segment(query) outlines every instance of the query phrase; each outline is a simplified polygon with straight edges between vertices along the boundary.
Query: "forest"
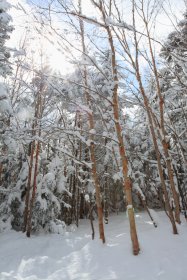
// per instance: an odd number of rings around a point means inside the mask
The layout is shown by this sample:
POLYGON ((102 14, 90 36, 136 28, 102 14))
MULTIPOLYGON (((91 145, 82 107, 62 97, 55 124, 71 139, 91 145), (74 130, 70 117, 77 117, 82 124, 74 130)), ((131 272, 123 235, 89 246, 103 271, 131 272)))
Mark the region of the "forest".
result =
MULTIPOLYGON (((107 227, 114 225, 118 226, 118 220, 125 218, 129 245, 127 256, 144 254, 144 247, 140 240, 145 233, 139 232, 137 217, 144 214, 152 227, 151 232, 161 230, 156 216, 160 214, 168 231, 163 238, 175 234, 179 239, 182 226, 186 231, 187 211, 187 6, 186 0, 179 2, 178 12, 173 8, 177 1, 161 0, 38 0, 31 1, 21 0, 0 0, 0 187, 0 238, 11 232, 23 238, 24 242, 33 238, 50 238, 50 233, 57 234, 63 239, 68 229, 77 232, 85 226, 93 246, 107 246, 107 227)), ((0 279, 108 279, 126 279, 121 277, 95 278, 79 276, 75 277, 37 278, 1 274, 0 279)), ((162 276, 157 278, 125 278, 128 279, 163 279, 186 280, 182 273, 180 278, 162 276)), ((151 250, 151 244, 146 250, 151 250)))

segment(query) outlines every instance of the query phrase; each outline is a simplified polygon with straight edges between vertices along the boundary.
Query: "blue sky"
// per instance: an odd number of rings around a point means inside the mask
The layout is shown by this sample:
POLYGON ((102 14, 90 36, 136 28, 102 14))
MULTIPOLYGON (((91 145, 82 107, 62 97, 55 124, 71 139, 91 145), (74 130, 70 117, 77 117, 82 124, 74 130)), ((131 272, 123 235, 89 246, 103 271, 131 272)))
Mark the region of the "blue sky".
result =
MULTIPOLYGON (((156 36, 157 38, 162 39, 166 38, 168 34, 172 31, 174 27, 173 28, 172 21, 175 25, 177 19, 182 19, 182 14, 184 10, 185 5, 183 0, 164 0, 164 4, 166 8, 167 7, 168 17, 164 12, 159 14, 156 21, 157 21, 156 36), (168 2, 172 3, 171 4, 171 9, 168 8, 169 7, 168 2)), ((11 12, 14 19, 14 24, 16 29, 12 36, 10 42, 9 40, 9 45, 13 45, 18 46, 20 38, 23 36, 25 31, 24 26, 30 24, 31 28, 31 32, 33 32, 33 37, 35 36, 34 32, 34 28, 32 28, 32 23, 33 19, 32 12, 29 11, 29 4, 38 4, 42 6, 47 4, 48 0, 14 0, 16 4, 16 2, 20 2, 28 11, 28 15, 26 15, 21 11, 12 10, 11 12)), ((66 58, 60 53, 56 50, 54 46, 50 45, 50 43, 44 40, 43 45, 45 46, 45 50, 52 63, 54 67, 58 68, 62 68, 60 61, 63 61, 63 63, 66 63, 66 58)), ((126 7, 124 14, 124 19, 128 24, 128 19, 131 13, 130 0, 118 0, 121 1, 123 8, 126 7)), ((93 9, 87 4, 91 1, 87 0, 82 0, 84 7, 84 13, 92 17, 93 9)), ((31 40, 32 47, 35 48, 37 47, 37 42, 31 40)), ((70 69, 73 66, 69 65, 70 69)))

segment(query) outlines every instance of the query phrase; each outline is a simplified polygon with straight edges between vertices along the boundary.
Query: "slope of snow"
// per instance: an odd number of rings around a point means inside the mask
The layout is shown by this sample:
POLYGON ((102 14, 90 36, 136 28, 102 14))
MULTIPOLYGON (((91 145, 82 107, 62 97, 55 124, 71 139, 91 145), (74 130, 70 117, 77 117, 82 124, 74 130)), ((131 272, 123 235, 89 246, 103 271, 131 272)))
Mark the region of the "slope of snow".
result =
MULTIPOLYGON (((114 279, 123 280, 187 280, 187 226, 185 221, 178 227, 180 235, 173 235, 171 231, 171 227, 164 213, 157 213, 158 228, 154 228, 146 213, 140 213, 136 214, 136 218, 139 238, 141 247, 141 253, 137 256, 132 256, 128 222, 126 214, 121 214, 110 218, 109 224, 105 226, 106 236, 107 241, 104 246, 101 242, 96 231, 96 237, 94 241, 91 240, 91 231, 88 220, 81 221, 79 228, 73 232, 67 232, 63 235, 54 234, 48 235, 33 236, 29 239, 23 234, 12 231, 0 234, 0 280, 70 280, 110 280, 114 279)), ((95 220, 95 230, 97 222, 95 220)))

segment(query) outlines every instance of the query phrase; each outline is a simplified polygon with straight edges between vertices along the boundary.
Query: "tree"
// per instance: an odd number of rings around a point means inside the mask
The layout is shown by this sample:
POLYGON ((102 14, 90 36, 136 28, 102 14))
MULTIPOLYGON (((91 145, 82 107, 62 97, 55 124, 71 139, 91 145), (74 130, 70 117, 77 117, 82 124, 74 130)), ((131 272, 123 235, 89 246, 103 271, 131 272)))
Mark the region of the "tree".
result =
POLYGON ((186 202, 186 191, 185 184, 186 180, 185 171, 187 167, 187 158, 186 141, 187 133, 186 135, 187 119, 186 110, 187 106, 186 97, 187 97, 186 92, 186 70, 185 72, 186 64, 187 38, 187 14, 184 12, 184 18, 180 21, 176 27, 177 31, 175 31, 169 34, 168 37, 161 50, 160 56, 164 59, 164 67, 160 70, 161 82, 161 90, 164 97, 167 116, 168 132, 168 139, 171 151, 175 152, 173 153, 174 162, 174 169, 177 180, 177 182, 183 208, 186 218, 186 211, 187 207, 186 202))

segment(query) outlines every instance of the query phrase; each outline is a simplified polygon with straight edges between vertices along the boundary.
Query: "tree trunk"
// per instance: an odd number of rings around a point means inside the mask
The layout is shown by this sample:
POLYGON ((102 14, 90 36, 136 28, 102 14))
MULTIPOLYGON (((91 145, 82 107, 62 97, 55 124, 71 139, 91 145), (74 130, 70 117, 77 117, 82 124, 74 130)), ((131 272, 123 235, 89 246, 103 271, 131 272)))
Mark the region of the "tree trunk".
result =
POLYGON ((160 154, 157 141, 152 118, 150 111, 148 100, 146 95, 145 94, 144 90, 139 73, 139 71, 137 71, 137 79, 139 83, 140 92, 141 92, 143 97, 144 103, 146 109, 150 127, 150 130, 152 138, 155 151, 157 160, 157 163, 159 175, 161 182, 162 189, 164 196, 165 199, 164 199, 166 207, 167 212, 168 210, 169 215, 168 215, 172 225, 173 231, 174 234, 178 234, 177 229, 175 222, 175 221, 172 210, 170 204, 166 186, 163 173, 160 154))
MULTIPOLYGON (((109 44, 111 50, 112 58, 112 71, 114 83, 113 94, 113 112, 115 127, 119 145, 119 152, 121 160, 123 173, 124 183, 124 190, 126 197, 127 208, 129 220, 130 227, 130 231, 134 255, 138 255, 140 249, 137 234, 135 221, 133 208, 132 203, 132 185, 131 180, 128 174, 128 161, 126 155, 125 146, 124 144, 122 130, 120 124, 119 110, 118 97, 118 76, 116 58, 116 54, 113 39, 112 33, 109 26, 106 23, 105 28, 107 32, 109 44)), ((101 5, 97 6, 100 10, 102 14, 104 22, 106 22, 106 16, 104 8, 102 3, 100 0, 100 4, 101 5)))
POLYGON ((168 216, 171 222, 174 234, 178 234, 177 229, 175 222, 174 216, 170 205, 169 199, 163 173, 160 153, 157 140, 153 122, 152 115, 152 111, 149 105, 148 99, 145 92, 142 82, 141 76, 140 73, 138 55, 139 55, 138 42, 136 34, 135 16, 135 12, 134 11, 135 5, 134 0, 133 1, 133 21, 134 31, 135 51, 136 49, 135 58, 135 62, 133 59, 131 55, 129 54, 130 58, 136 74, 136 76, 138 83, 140 92, 143 98, 145 109, 147 113, 149 125, 149 127, 155 151, 157 160, 158 171, 161 183, 161 185, 164 197, 165 205, 168 212, 168 216))
POLYGON ((152 221, 155 228, 157 227, 157 225, 153 218, 147 205, 144 196, 143 198, 140 192, 137 192, 137 194, 143 206, 147 212, 151 220, 152 221))
POLYGON ((150 53, 153 66, 153 70, 155 78, 156 83, 157 95, 159 100, 160 120, 160 126, 162 134, 160 136, 166 162, 167 172, 168 170, 168 176, 172 193, 175 205, 175 218, 176 222, 181 223, 180 218, 180 211, 179 196, 176 190, 175 184, 174 182, 174 178, 172 166, 172 162, 169 153, 168 148, 168 144, 166 140, 166 131, 165 127, 164 110, 164 100, 162 96, 160 85, 157 68, 152 46, 148 24, 144 11, 143 2, 142 3, 142 9, 143 17, 147 33, 149 46, 150 53))
POLYGON ((37 186, 37 179, 38 167, 38 163, 40 148, 40 142, 38 142, 36 148, 36 156, 35 160, 34 177, 33 186, 32 195, 29 208, 28 215, 27 230, 27 234, 26 232, 27 237, 30 237, 30 235, 32 227, 32 214, 35 198, 37 186))
MULTIPOLYGON (((104 227, 103 220, 103 213, 101 200, 100 189, 100 187, 97 172, 97 165, 95 156, 95 152, 94 135, 90 133, 90 143, 91 141, 90 148, 90 155, 92 166, 92 176, 94 183, 96 195, 96 201, 98 216, 99 227, 100 239, 102 239, 103 243, 105 243, 104 227)), ((85 96, 87 104, 90 110, 91 108, 91 102, 89 93, 87 89, 88 88, 87 75, 87 70, 85 65, 84 67, 83 76, 85 88, 85 96)), ((82 20, 80 19, 80 25, 82 44, 83 54, 87 53, 86 52, 86 49, 84 39, 84 26, 82 20)), ((94 122, 93 111, 92 113, 88 113, 88 117, 89 127, 90 130, 94 130, 95 126, 94 127, 94 122)), ((81 0, 79 0, 79 11, 81 15, 81 0)))
POLYGON ((25 232, 27 227, 28 215, 29 207, 30 193, 31 187, 32 175, 33 161, 34 157, 35 141, 33 141, 30 145, 31 147, 30 152, 30 156, 29 171, 27 185, 26 195, 25 204, 24 215, 23 230, 21 231, 25 232))

